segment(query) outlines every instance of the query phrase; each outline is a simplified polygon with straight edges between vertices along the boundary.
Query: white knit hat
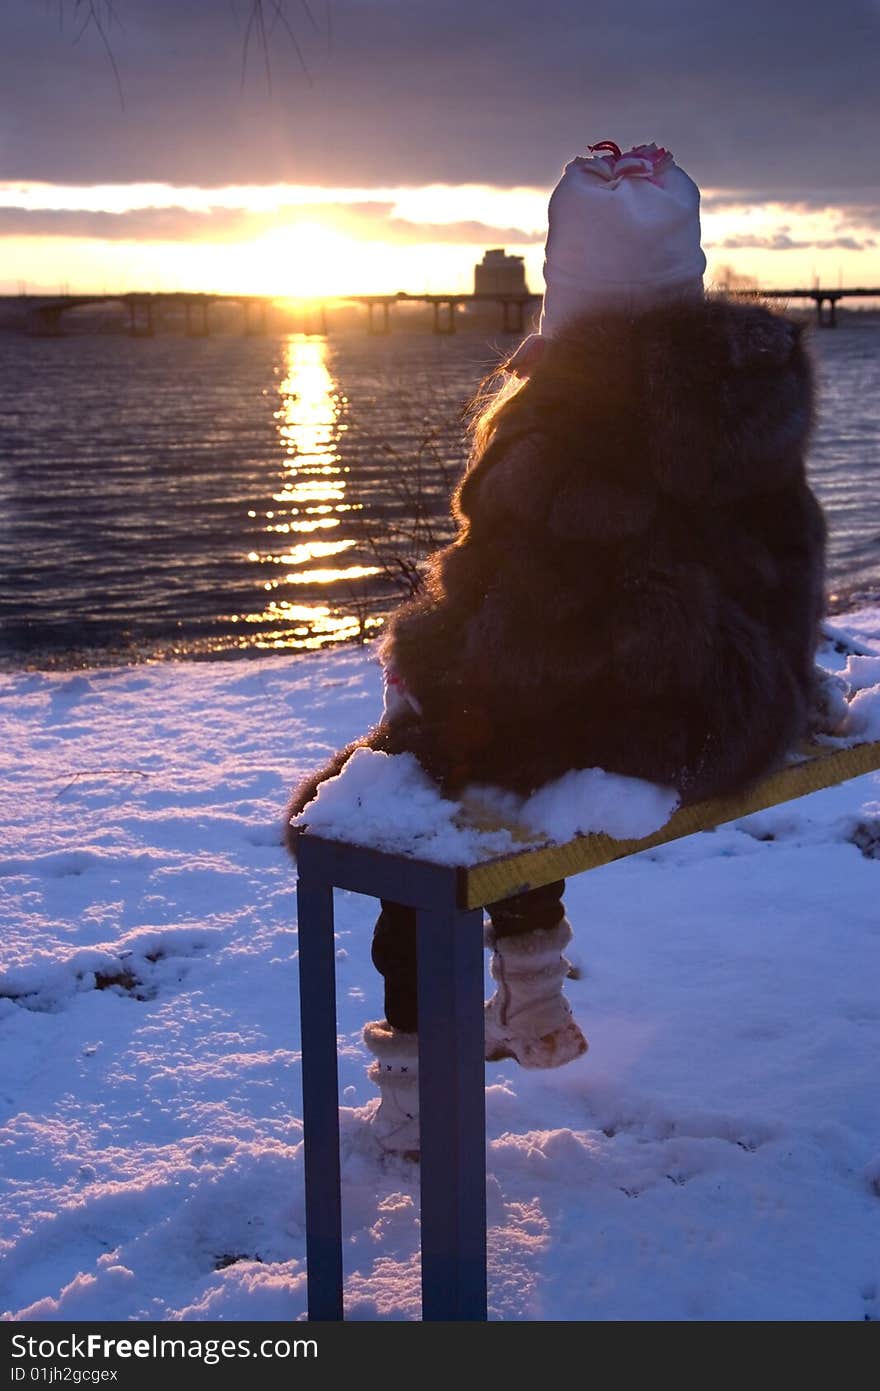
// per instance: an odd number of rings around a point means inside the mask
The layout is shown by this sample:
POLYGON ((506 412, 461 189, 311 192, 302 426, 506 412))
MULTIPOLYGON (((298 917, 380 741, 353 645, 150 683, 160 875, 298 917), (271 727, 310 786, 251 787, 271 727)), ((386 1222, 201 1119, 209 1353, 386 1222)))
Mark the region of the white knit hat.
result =
POLYGON ((567 321, 586 311, 616 307, 638 311, 672 298, 701 296, 706 259, 700 246, 699 189, 666 150, 650 143, 622 153, 612 141, 589 146, 590 156, 574 158, 567 166, 551 197, 544 267, 545 289, 540 332, 545 337, 553 336, 567 321))

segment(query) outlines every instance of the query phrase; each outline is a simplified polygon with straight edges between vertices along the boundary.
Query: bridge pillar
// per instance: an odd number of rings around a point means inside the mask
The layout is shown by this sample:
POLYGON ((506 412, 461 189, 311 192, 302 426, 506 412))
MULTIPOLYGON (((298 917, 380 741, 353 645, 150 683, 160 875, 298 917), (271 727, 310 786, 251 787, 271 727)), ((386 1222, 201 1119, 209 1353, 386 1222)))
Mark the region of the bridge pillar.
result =
MULTIPOLYGON (((327 337, 327 320, 326 305, 322 302, 319 307, 311 306, 304 312, 303 321, 303 334, 327 337)), ((372 333, 377 332, 376 328, 368 326, 368 332, 372 333)), ((387 328, 381 331, 388 332, 387 328)))
POLYGON ((153 299, 151 295, 130 296, 127 300, 129 316, 129 334, 134 337, 141 336, 154 336, 155 326, 153 311, 153 299))
POLYGON ((60 322, 61 318, 62 308, 58 306, 38 306, 30 311, 28 317, 28 330, 34 336, 61 336, 62 331, 60 322))
POLYGON ((447 301, 435 300, 433 304, 433 333, 439 335, 450 335, 456 332, 455 315, 455 302, 451 299, 447 301), (445 324, 442 320, 440 310, 444 304, 446 308, 445 324))
POLYGON ((503 316, 503 332, 510 333, 522 334, 524 322, 524 304, 522 300, 511 300, 506 298, 502 300, 503 316))
POLYGON ((190 297, 185 302, 185 326, 187 336, 193 337, 208 336, 209 328, 207 312, 207 301, 203 298, 190 297))
POLYGON ((244 327, 246 336, 265 336, 267 331, 266 301, 261 299, 252 300, 244 300, 244 327), (254 317, 256 322, 252 321, 251 309, 256 311, 254 317))
POLYGON ((383 312, 382 325, 378 328, 375 326, 373 312, 377 302, 371 300, 367 302, 368 312, 368 333, 372 335, 389 335, 391 330, 390 317, 390 305, 388 301, 380 301, 383 312))
POLYGON ((825 294, 819 293, 813 296, 817 312, 817 323, 819 327, 836 328, 837 324, 836 313, 836 307, 837 301, 841 296, 837 294, 825 294), (823 313, 823 307, 827 300, 829 308, 827 316, 823 313))

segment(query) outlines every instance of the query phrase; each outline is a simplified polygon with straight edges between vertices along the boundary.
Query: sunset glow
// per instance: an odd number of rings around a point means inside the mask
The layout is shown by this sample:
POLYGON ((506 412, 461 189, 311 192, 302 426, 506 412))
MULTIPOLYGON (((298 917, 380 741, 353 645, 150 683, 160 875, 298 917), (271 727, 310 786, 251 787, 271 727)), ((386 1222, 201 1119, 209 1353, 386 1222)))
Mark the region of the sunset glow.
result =
MULTIPOLYGON (((0 186, 0 230, 4 254, 0 291, 115 292, 125 290, 180 290, 254 293, 295 299, 362 293, 468 292, 472 287, 473 266, 487 246, 500 245, 524 257, 529 286, 540 291, 548 189, 477 184, 366 188, 285 185, 203 188, 153 184, 76 186, 10 182, 0 186)), ((799 203, 738 201, 735 191, 704 189, 702 223, 711 280, 726 267, 763 285, 870 284, 880 282, 880 248, 863 209, 833 206, 810 208, 799 203)))

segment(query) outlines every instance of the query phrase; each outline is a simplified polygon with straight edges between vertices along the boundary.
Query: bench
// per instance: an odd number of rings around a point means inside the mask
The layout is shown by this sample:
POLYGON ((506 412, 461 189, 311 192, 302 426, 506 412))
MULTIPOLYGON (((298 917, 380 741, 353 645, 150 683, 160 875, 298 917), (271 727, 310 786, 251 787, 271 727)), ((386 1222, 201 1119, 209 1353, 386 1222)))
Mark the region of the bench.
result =
POLYGON ((880 769, 880 741, 847 748, 809 747, 798 762, 788 764, 739 797, 709 800, 678 810, 658 832, 639 840, 615 840, 599 833, 466 866, 447 866, 303 833, 298 844, 298 914, 307 1248, 308 1313, 311 1320, 343 1319, 343 1287, 333 887, 402 903, 416 909, 418 967, 422 1312, 423 1320, 483 1320, 487 1318, 483 911, 484 905, 762 810, 880 769))

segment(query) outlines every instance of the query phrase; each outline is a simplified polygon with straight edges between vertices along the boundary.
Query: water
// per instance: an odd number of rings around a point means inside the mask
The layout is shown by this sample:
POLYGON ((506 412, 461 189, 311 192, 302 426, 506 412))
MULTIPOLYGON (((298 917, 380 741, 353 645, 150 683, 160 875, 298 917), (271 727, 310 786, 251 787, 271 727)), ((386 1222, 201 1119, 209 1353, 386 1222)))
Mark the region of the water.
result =
MULTIPOLYGON (((412 559, 450 535, 446 500, 465 458, 461 410, 504 346, 462 333, 453 338, 399 334, 388 338, 283 336, 264 339, 86 336, 55 340, 0 336, 0 662, 7 667, 73 666, 168 656, 203 657, 315 647, 371 634, 407 587, 412 559)), ((811 478, 828 516, 831 607, 880 586, 880 322, 867 320, 815 336, 822 391, 820 421, 811 456, 811 478)))

